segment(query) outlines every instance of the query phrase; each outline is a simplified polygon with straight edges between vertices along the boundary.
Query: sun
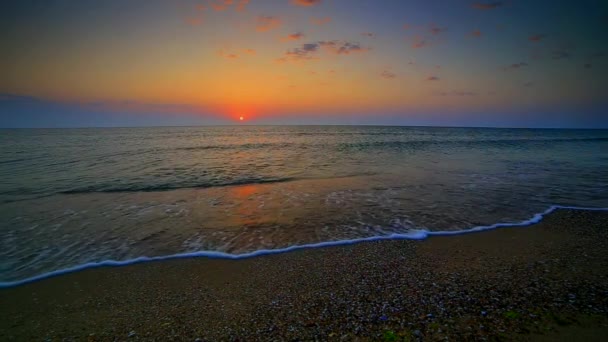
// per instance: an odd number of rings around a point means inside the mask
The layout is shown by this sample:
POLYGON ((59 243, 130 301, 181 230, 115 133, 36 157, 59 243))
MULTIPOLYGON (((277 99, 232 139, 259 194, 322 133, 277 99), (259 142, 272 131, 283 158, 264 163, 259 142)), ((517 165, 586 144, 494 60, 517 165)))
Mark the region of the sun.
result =
POLYGON ((240 116, 239 119, 240 121, 244 121, 244 117, 242 116, 240 116))

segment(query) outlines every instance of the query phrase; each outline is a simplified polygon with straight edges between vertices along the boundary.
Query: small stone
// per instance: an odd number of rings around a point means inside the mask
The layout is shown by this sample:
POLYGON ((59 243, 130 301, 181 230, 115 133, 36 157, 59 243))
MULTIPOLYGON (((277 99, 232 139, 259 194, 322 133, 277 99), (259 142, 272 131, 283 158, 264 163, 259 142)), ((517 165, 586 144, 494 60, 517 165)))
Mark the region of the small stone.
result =
POLYGON ((414 336, 419 337, 421 336, 421 331, 419 330, 414 330, 413 333, 414 336))
POLYGON ((128 337, 131 338, 136 336, 136 332, 135 331, 131 331, 130 333, 129 331, 128 337))

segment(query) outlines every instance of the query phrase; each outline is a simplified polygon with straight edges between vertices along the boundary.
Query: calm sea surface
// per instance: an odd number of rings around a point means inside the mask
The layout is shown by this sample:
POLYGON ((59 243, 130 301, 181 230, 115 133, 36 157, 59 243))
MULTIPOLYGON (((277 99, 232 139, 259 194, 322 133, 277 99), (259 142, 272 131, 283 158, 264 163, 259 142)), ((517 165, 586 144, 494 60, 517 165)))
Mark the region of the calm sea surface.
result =
POLYGON ((303 244, 427 230, 462 230, 481 225, 524 220, 554 204, 593 207, 608 207, 608 130, 550 130, 325 126, 263 127, 223 127, 0 130, 0 282, 14 281, 90 262, 132 259, 141 256, 159 256, 198 251, 219 251, 236 254, 303 244))

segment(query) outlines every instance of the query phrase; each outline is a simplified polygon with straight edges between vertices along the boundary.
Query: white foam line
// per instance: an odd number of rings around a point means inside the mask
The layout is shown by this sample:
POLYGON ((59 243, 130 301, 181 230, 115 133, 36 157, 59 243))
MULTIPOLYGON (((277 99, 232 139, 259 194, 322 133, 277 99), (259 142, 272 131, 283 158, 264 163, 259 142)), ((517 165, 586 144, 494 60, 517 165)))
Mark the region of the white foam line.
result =
POLYGON ((292 246, 276 249, 264 249, 242 254, 235 254, 213 251, 203 251, 170 255, 166 256, 146 257, 145 256, 123 261, 108 260, 97 262, 88 263, 69 268, 54 271, 21 280, 9 282, 0 282, 0 289, 13 287, 65 274, 92 268, 105 267, 115 267, 148 262, 178 259, 202 257, 217 259, 228 259, 232 260, 243 259, 264 255, 276 254, 305 249, 355 244, 360 242, 386 240, 398 240, 402 239, 415 240, 422 240, 434 236, 448 236, 466 234, 506 227, 525 227, 540 222, 543 217, 558 209, 580 210, 593 211, 608 211, 608 208, 596 208, 553 205, 543 212, 535 214, 532 218, 520 222, 512 223, 498 223, 486 226, 478 226, 468 229, 453 231, 441 231, 413 230, 406 234, 395 233, 387 235, 336 241, 330 241, 292 246))

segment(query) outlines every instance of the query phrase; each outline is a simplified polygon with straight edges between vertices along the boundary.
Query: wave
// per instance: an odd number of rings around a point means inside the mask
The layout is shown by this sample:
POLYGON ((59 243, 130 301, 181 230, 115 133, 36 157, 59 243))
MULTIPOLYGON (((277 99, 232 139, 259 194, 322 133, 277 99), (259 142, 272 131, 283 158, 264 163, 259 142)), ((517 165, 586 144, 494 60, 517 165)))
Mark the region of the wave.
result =
POLYGON ((176 190, 183 189, 209 188, 216 187, 222 187, 242 185, 276 183, 289 182, 298 180, 300 178, 290 177, 276 178, 257 178, 241 179, 233 181, 189 184, 169 184, 147 185, 139 185, 135 184, 130 186, 121 187, 103 186, 91 186, 61 191, 57 193, 64 194, 100 193, 142 192, 155 192, 176 190))
POLYGON ((299 250, 335 246, 350 245, 364 242, 386 240, 422 240, 436 236, 447 236, 460 235, 502 228, 515 227, 526 227, 538 223, 547 215, 559 209, 597 211, 608 211, 608 208, 599 208, 553 205, 544 211, 534 214, 530 219, 512 223, 497 223, 485 226, 478 226, 467 229, 452 231, 442 231, 412 230, 407 233, 393 233, 388 235, 374 236, 362 238, 295 245, 283 248, 258 250, 241 254, 233 254, 215 251, 204 251, 176 254, 164 256, 148 257, 144 256, 132 259, 119 261, 115 260, 109 260, 87 263, 72 267, 54 271, 21 280, 8 282, 0 282, 0 288, 10 288, 58 276, 88 269, 104 267, 118 267, 142 263, 170 260, 202 257, 216 259, 227 259, 232 260, 243 259, 265 255, 278 254, 299 250))
MULTIPOLYGON (((528 143, 546 143, 569 142, 597 142, 608 141, 608 137, 561 138, 532 138, 510 139, 473 139, 467 140, 463 139, 427 140, 383 141, 376 141, 357 143, 342 143, 337 145, 340 147, 368 147, 407 146, 437 145, 448 144, 461 144, 465 145, 486 144, 504 144, 506 145, 528 143)), ((329 146, 326 144, 317 144, 282 142, 271 142, 269 143, 254 143, 215 145, 187 146, 183 147, 169 148, 170 150, 185 151, 212 150, 258 149, 271 148, 296 148, 308 146, 329 146)), ((394 136, 407 136, 402 133, 368 133, 348 133, 348 135, 359 136, 381 135, 394 136)), ((323 135, 316 133, 296 133, 293 135, 323 135)), ((339 135, 334 132, 327 135, 339 135)))
POLYGON ((523 146, 526 144, 548 144, 559 143, 582 142, 608 142, 608 138, 600 137, 592 137, 588 138, 545 138, 523 139, 479 139, 463 140, 459 139, 451 140, 426 140, 392 141, 376 141, 356 143, 344 143, 338 144, 338 149, 357 149, 380 148, 408 148, 413 149, 431 146, 439 146, 448 145, 469 147, 467 146, 489 145, 496 147, 507 147, 511 148, 515 146, 523 146))

